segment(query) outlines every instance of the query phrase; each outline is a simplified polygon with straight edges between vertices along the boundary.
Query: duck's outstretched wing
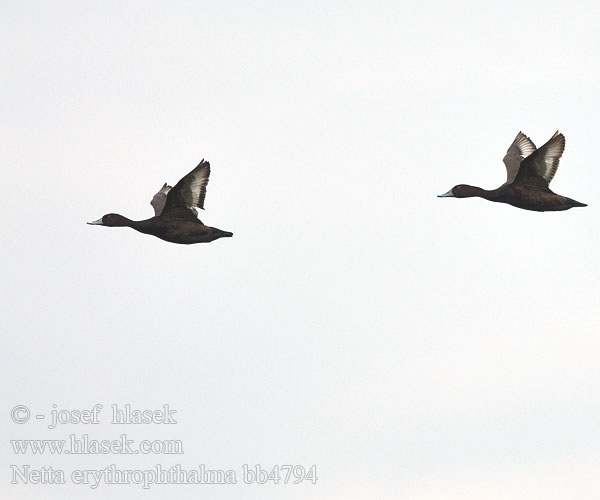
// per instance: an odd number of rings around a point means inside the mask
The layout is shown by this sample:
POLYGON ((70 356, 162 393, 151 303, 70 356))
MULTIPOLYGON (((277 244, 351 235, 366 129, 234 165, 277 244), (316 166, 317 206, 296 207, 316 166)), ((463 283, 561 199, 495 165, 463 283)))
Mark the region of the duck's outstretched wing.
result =
POLYGON ((197 220, 197 210, 193 207, 204 209, 204 201, 206 194, 206 187, 209 179, 210 171, 210 166, 209 162, 202 160, 198 166, 180 180, 174 187, 170 189, 166 195, 166 199, 163 210, 161 215, 167 217, 197 220))
POLYGON ((153 207, 155 212, 155 216, 160 216, 163 211, 166 201, 168 192, 173 188, 166 183, 165 183, 161 189, 154 195, 150 203, 153 207))
POLYGON ((558 168, 560 159, 563 153, 565 146, 565 136, 557 131, 548 142, 522 161, 517 175, 514 182, 529 185, 547 187, 553 178, 558 168))
POLYGON ((521 132, 519 132, 511 145, 508 149, 503 161, 507 170, 507 179, 506 184, 512 183, 516 177, 522 160, 532 154, 536 149, 535 145, 526 135, 521 132))

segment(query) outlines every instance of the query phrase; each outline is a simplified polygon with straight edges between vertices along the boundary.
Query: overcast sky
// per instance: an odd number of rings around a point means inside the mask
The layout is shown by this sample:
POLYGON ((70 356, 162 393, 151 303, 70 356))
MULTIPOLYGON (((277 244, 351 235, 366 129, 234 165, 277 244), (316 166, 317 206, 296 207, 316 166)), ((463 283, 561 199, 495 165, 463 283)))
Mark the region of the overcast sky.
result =
POLYGON ((284 499, 538 500, 600 497, 600 419, 598 311, 600 307, 598 154, 599 2, 304 1, 300 2, 242 2, 4 1, 0 7, 2 110, 0 114, 4 209, 1 215, 4 306, 2 316, 2 497, 14 499, 284 499), (462 182, 491 189, 506 181, 502 157, 520 129, 540 147, 558 129, 566 135, 566 148, 551 189, 590 206, 557 213, 534 213, 479 199, 440 199, 435 196, 462 182), (190 246, 176 245, 126 229, 85 225, 111 211, 139 220, 153 215, 149 200, 165 181, 174 184, 204 157, 212 163, 202 222, 235 233, 233 238, 190 246), (101 485, 96 489, 70 481, 73 469, 102 469, 112 463, 122 469, 148 470, 156 466, 236 470, 238 485, 101 485), (181 440, 182 455, 15 455, 9 439, 63 439, 72 434, 98 439, 181 440), (317 484, 243 485, 242 464, 317 466, 317 484), (110 405, 141 409, 176 408, 177 425, 111 425, 110 405), (10 485, 12 465, 64 469, 67 485, 10 485), (53 403, 61 410, 85 410, 102 403, 101 423, 48 426, 53 403), (27 405, 32 419, 24 425, 11 421, 11 408, 27 405))

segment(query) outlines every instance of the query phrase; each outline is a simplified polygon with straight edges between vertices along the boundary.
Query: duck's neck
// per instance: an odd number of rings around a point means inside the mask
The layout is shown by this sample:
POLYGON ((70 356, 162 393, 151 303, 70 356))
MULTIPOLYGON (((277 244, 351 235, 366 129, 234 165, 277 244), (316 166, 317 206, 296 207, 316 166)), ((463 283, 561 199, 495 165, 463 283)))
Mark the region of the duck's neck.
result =
POLYGON ((477 187, 473 187, 473 196, 484 198, 484 199, 495 202, 502 201, 501 198, 503 194, 500 188, 492 190, 487 190, 477 187))
POLYGON ((103 224, 110 227, 133 227, 135 222, 119 214, 109 214, 103 217, 103 224))
POLYGON ((121 215, 117 214, 118 219, 112 223, 113 227, 129 227, 140 232, 147 232, 144 230, 148 228, 148 224, 147 224, 150 219, 146 220, 139 221, 135 221, 121 215))
POLYGON ((128 223, 127 226, 139 232, 147 234, 154 234, 156 231, 158 223, 156 222, 160 219, 158 217, 154 217, 149 219, 139 221, 135 221, 127 219, 128 223))

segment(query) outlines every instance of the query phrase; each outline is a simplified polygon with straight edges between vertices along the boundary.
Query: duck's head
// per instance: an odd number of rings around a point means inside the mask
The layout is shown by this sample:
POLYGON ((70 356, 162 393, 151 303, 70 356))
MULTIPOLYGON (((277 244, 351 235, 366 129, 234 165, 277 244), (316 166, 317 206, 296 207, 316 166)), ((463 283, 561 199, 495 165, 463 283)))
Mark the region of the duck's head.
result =
POLYGON ((86 224, 95 225, 99 225, 111 227, 120 227, 128 225, 128 219, 118 214, 111 213, 105 215, 99 219, 86 224))
POLYGON ((452 197, 463 198, 477 196, 478 194, 478 188, 468 185, 461 184, 455 186, 450 190, 443 194, 437 196, 440 197, 452 197))

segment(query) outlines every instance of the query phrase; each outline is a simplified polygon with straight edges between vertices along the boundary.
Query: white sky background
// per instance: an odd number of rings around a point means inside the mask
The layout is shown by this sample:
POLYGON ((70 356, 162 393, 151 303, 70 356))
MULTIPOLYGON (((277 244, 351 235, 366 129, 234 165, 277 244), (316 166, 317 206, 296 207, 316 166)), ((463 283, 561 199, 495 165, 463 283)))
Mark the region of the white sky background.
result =
POLYGON ((2 260, 4 288, 1 439, 59 438, 88 432, 91 438, 182 439, 184 456, 16 456, 4 445, 1 496, 12 499, 163 498, 468 499, 588 499, 599 497, 600 421, 598 309, 600 305, 598 212, 599 8, 597 2, 300 2, 4 2, 0 7, 2 110, 0 114, 4 195, 2 260), (241 469, 243 463, 318 465, 317 485, 157 486, 146 492, 138 486, 10 486, 8 464, 52 465, 56 468, 100 468, 110 464, 145 470, 157 464, 241 469), (478 199, 459 200, 435 198, 459 182, 494 189, 506 180, 502 157, 519 129, 541 147, 558 128, 566 135, 566 149, 552 189, 591 206, 560 213, 534 213, 478 199), (235 234, 233 238, 202 245, 178 246, 126 229, 91 227, 84 223, 113 211, 137 220, 152 216, 149 200, 163 182, 175 183, 204 157, 213 165, 202 221, 235 234), (40 421, 19 426, 10 422, 9 411, 17 403, 46 414, 53 403, 64 409, 89 409, 96 402, 106 406, 101 425, 68 425, 50 432, 40 421), (168 403, 179 411, 177 426, 110 426, 108 407, 115 402, 149 410, 168 403))

